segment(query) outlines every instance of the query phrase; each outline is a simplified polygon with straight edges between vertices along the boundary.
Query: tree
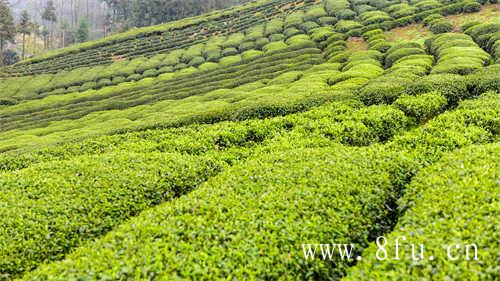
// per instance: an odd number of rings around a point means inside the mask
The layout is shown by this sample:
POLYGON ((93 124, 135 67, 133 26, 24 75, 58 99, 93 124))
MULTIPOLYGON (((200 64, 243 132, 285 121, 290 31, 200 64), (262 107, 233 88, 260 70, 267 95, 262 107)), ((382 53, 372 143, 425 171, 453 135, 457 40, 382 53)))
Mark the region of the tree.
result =
POLYGON ((42 27, 41 28, 40 34, 42 35, 42 36, 44 40, 44 48, 47 49, 48 49, 49 45, 49 37, 50 33, 48 29, 46 29, 48 28, 44 26, 42 27))
POLYGON ((19 60, 18 54, 14 51, 10 49, 6 49, 8 50, 3 51, 1 55, 2 62, 1 60, 0 63, 2 65, 11 65, 17 63, 19 60))
POLYGON ((77 30, 76 33, 76 38, 77 42, 84 42, 88 40, 89 36, 89 31, 88 24, 86 20, 81 20, 77 30))
POLYGON ((30 21, 30 16, 26 10, 24 10, 21 14, 20 22, 19 23, 18 28, 18 32, 23 35, 22 36, 22 54, 20 58, 25 59, 26 36, 31 34, 31 31, 32 25, 30 21))
POLYGON ((0 0, 0 62, 3 66, 4 58, 3 60, 4 53, 4 49, 9 42, 14 44, 16 31, 15 28, 14 20, 7 1, 5 0, 0 0))
POLYGON ((50 31, 49 29, 50 35, 47 41, 47 47, 51 47, 51 40, 49 39, 53 38, 53 35, 54 25, 57 21, 56 10, 54 4, 52 0, 48 0, 46 5, 42 14, 42 19, 47 22, 50 27, 50 31))

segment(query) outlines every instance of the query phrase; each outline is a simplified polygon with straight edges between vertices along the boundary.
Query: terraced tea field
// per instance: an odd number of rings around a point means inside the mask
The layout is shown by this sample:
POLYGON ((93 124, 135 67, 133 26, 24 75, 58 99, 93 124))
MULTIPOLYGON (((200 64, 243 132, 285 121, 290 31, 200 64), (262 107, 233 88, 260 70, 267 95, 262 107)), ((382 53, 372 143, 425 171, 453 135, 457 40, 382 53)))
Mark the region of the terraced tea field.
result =
POLYGON ((497 1, 454 0, 414 0, 406 2, 387 0, 260 0, 211 14, 140 29, 54 51, 0 69, 0 273, 0 280, 499 280, 500 276, 500 198, 500 25, 497 1), (336 252, 329 256, 317 248, 314 259, 306 257, 304 245, 355 244, 348 259, 336 252), (425 254, 417 259, 411 245, 425 244, 425 254), (471 244, 478 248, 476 259, 471 244))

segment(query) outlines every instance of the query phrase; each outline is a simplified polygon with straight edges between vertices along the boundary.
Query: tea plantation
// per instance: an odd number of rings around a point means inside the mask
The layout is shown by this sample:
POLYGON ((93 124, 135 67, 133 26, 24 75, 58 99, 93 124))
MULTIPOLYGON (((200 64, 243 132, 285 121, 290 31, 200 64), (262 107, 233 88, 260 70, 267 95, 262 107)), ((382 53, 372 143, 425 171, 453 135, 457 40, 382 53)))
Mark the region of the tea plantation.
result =
POLYGON ((50 52, 0 69, 0 280, 500 280, 500 5, 494 0, 259 0, 237 7, 161 25, 143 28, 50 52), (336 253, 329 258, 306 259, 302 244, 354 244, 353 258, 343 258, 336 253), (397 37, 401 28, 426 30, 424 41, 397 37), (462 256, 454 260, 447 255, 447 245, 462 244, 462 256), (478 259, 466 259, 464 245, 475 243, 478 249, 478 259), (425 244, 425 258, 414 260, 411 244, 425 244), (385 236, 389 258, 380 259, 379 236, 385 236), (399 259, 394 259, 394 244, 401 235, 407 239, 399 245, 399 259), (486 20, 466 20, 480 16, 486 20))

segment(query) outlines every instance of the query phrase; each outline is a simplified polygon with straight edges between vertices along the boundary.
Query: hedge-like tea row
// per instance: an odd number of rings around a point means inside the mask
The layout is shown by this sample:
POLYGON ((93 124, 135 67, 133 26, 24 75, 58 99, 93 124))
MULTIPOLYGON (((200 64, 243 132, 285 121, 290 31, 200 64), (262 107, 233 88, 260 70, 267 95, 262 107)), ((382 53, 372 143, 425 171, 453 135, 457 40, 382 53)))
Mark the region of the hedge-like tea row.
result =
POLYGON ((486 50, 496 59, 496 64, 500 63, 500 23, 496 22, 489 23, 482 23, 474 24, 468 28, 465 29, 464 32, 465 33, 474 38, 474 39, 482 48, 486 50))
MULTIPOLYGON (((266 86, 262 81, 240 86, 233 89, 221 89, 204 94, 178 100, 167 100, 158 102, 154 104, 138 106, 121 110, 96 112, 76 120, 68 120, 53 122, 47 127, 23 130, 13 130, 0 134, 0 146, 3 151, 28 147, 41 146, 98 135, 109 134, 131 130, 141 130, 155 128, 175 127, 195 123, 213 123, 225 120, 242 120, 252 118, 263 118, 272 116, 283 115, 303 110, 322 103, 328 100, 349 98, 351 93, 332 92, 326 82, 327 76, 337 72, 339 65, 329 63, 313 67, 306 71, 301 79, 289 85, 278 85, 266 86)), ((145 83, 144 87, 151 86, 145 83)))
POLYGON ((392 105, 402 111, 408 116, 415 118, 417 122, 421 123, 426 121, 432 118, 445 110, 448 104, 448 100, 439 92, 433 92, 429 93, 423 94, 417 96, 403 95, 398 98, 392 105))
POLYGON ((352 145, 367 145, 386 140, 407 128, 408 122, 403 113, 388 106, 377 106, 357 109, 359 104, 334 103, 308 112, 270 120, 258 120, 241 123, 232 122, 207 126, 161 131, 154 131, 124 136, 112 136, 42 151, 15 158, 3 162, 2 166, 14 169, 24 168, 31 162, 51 161, 33 166, 16 173, 5 173, 1 183, 5 190, 3 196, 8 206, 6 220, 3 224, 7 233, 16 232, 18 236, 1 238, 5 242, 4 253, 1 274, 16 274, 28 270, 44 260, 58 259, 71 248, 99 235, 132 214, 136 213, 149 205, 164 201, 184 193, 209 176, 215 174, 224 166, 224 162, 244 158, 247 152, 231 149, 260 143, 276 135, 284 134, 288 131, 301 132, 306 128, 309 136, 352 145), (29 199, 29 212, 11 206, 14 201, 23 202, 14 194, 22 194, 29 199), (53 208, 53 212, 40 223, 29 224, 36 217, 41 220, 46 212, 45 208, 53 208), (31 248, 31 254, 17 254, 18 249, 31 248), (13 214, 21 215, 23 221, 13 220, 13 214), (120 213, 120 216, 107 219, 108 214, 120 213), (178 152, 199 155, 191 157, 183 156, 178 152), (222 155, 218 156, 210 151, 222 151, 222 155), (186 165, 190 162, 198 163, 193 167, 186 165), (43 179, 37 180, 39 174, 43 174, 43 179), (126 201, 121 204, 116 204, 117 200, 126 201), (48 230, 44 229, 46 224, 52 227, 48 230), (165 163, 165 168, 157 163, 165 163), (95 208, 91 208, 95 204, 100 204, 95 208), (72 229, 79 229, 76 234, 72 229), (36 244, 36 249, 29 246, 36 244))
POLYGON ((351 55, 345 64, 342 69, 342 73, 336 74, 329 78, 328 82, 334 90, 351 90, 363 85, 371 79, 380 76, 383 72, 380 61, 382 59, 382 55, 379 51, 369 50, 367 51, 363 51, 357 52, 351 55))
POLYGON ((59 97, 55 96, 40 100, 35 100, 7 108, 0 113, 0 119, 3 124, 1 130, 17 129, 35 126, 40 127, 51 121, 80 118, 90 113, 102 110, 122 109, 143 104, 149 104, 164 100, 179 99, 202 94, 221 88, 232 88, 246 83, 275 77, 287 71, 296 70, 303 70, 323 61, 319 49, 302 49, 292 44, 290 48, 280 51, 246 62, 235 63, 230 66, 207 71, 196 72, 192 74, 183 74, 173 77, 161 76, 154 80, 105 88, 97 92, 90 91, 83 94, 76 93, 59 97))
POLYGON ((491 142, 493 124, 488 123, 500 109, 497 105, 490 103, 492 98, 497 100, 497 93, 478 101, 482 106, 463 107, 456 111, 445 114, 421 128, 403 135, 387 145, 375 145, 364 148, 348 148, 334 144, 319 148, 300 148, 307 138, 289 138, 294 142, 284 147, 282 142, 270 143, 259 156, 229 169, 186 196, 147 211, 109 233, 90 247, 81 247, 62 261, 43 266, 25 276, 24 280, 70 279, 75 278, 104 279, 178 278, 201 279, 275 279, 285 275, 302 280, 337 278, 343 276, 351 263, 336 256, 330 261, 305 261, 301 247, 302 243, 326 243, 330 241, 348 241, 362 247, 367 246, 370 240, 387 230, 394 222, 391 218, 395 201, 402 188, 420 168, 436 162, 445 152, 474 143, 491 142))
MULTIPOLYGON (((400 43, 395 44, 386 51, 384 59, 386 69, 384 75, 371 80, 362 88, 358 92, 359 98, 366 104, 391 103, 401 95, 409 84, 423 76, 427 75, 430 71, 434 61, 433 56, 427 55, 422 47, 416 43, 400 43)), ((418 93, 434 91, 432 89, 426 89, 418 93)))
POLYGON ((66 162, 50 162, 31 167, 16 173, 3 173, 0 179, 2 190, 1 199, 2 203, 0 223, 3 227, 0 231, 1 241, 0 273, 5 277, 14 276, 33 269, 41 262, 60 259, 71 249, 105 233, 128 218, 151 206, 184 194, 220 171, 225 166, 224 162, 212 156, 200 157, 158 153, 138 154, 122 152, 97 157, 93 156, 80 157, 66 162))
POLYGON ((22 62, 3 70, 16 75, 24 75, 55 72, 65 69, 72 69, 84 66, 93 66, 112 63, 114 58, 134 58, 140 56, 151 56, 203 42, 209 37, 215 34, 225 34, 242 31, 251 26, 264 23, 270 18, 282 16, 295 11, 305 9, 314 4, 314 1, 268 0, 250 4, 241 8, 233 8, 226 12, 215 13, 215 15, 182 20, 172 23, 173 26, 177 25, 180 27, 172 29, 157 27, 146 28, 155 31, 135 34, 129 37, 123 34, 115 37, 123 37, 115 40, 113 37, 101 40, 95 43, 91 42, 82 45, 82 47, 76 46, 56 51, 56 55, 47 55, 22 62))
POLYGON ((450 32, 453 30, 453 25, 443 16, 439 14, 432 14, 424 18, 423 22, 425 26, 429 27, 430 30, 435 34, 445 33, 450 32))
POLYGON ((386 140, 409 126, 409 122, 402 112, 387 106, 371 107, 363 110, 358 102, 336 102, 304 113, 292 114, 285 117, 278 117, 267 120, 254 120, 235 122, 225 122, 208 125, 194 125, 185 127, 162 130, 150 130, 143 132, 132 132, 124 134, 92 138, 84 141, 74 142, 25 153, 5 153, 0 155, 0 170, 18 170, 40 162, 70 159, 75 156, 120 151, 143 153, 154 151, 187 153, 197 155, 213 150, 224 150, 236 145, 241 146, 258 142, 277 134, 282 134, 297 127, 302 128, 307 126, 309 135, 313 133, 326 139, 347 145, 362 146, 386 140))
POLYGON ((362 35, 368 44, 370 49, 373 50, 380 51, 378 52, 384 53, 389 50, 392 46, 392 44, 388 42, 386 37, 385 34, 382 29, 374 29, 363 33, 363 35, 362 35))
MULTIPOLYGON (((500 159, 500 143, 487 145, 473 146, 449 154, 436 164, 420 172, 409 186, 405 195, 399 203, 403 214, 393 232, 385 236, 388 242, 385 246, 390 256, 385 260, 379 261, 374 258, 377 248, 374 244, 363 253, 364 259, 351 269, 344 280, 356 280, 365 279, 378 280, 429 279, 494 280, 498 278, 498 252, 499 244, 498 235, 500 228, 495 222, 498 218, 498 175, 500 159), (400 236, 405 236, 404 244, 425 245, 423 259, 414 261, 409 247, 400 246, 400 260, 393 260, 395 239, 400 236), (451 249, 450 253, 452 260, 447 256, 447 247, 451 249), (432 255, 433 260, 429 260, 432 255)), ((416 258, 420 257, 420 251, 416 250, 416 258)))
MULTIPOLYGON (((300 41, 289 38, 286 45, 280 40, 270 42, 271 37, 275 37, 281 33, 273 33, 264 38, 264 29, 268 32, 281 29, 276 27, 283 24, 281 20, 277 19, 265 25, 260 25, 248 30, 246 37, 241 33, 236 33, 227 37, 221 36, 213 37, 205 43, 196 44, 184 49, 180 49, 164 54, 159 54, 149 58, 142 57, 131 60, 125 60, 108 65, 80 68, 69 71, 61 71, 47 79, 47 75, 37 76, 30 80, 24 79, 13 79, 0 81, 0 85, 7 89, 0 95, 7 97, 22 99, 39 99, 49 95, 58 94, 63 94, 100 88, 118 84, 127 81, 135 81, 150 77, 155 77, 162 74, 191 69, 195 67, 200 70, 213 69, 226 66, 227 57, 240 56, 244 61, 263 56, 267 53, 285 49, 289 46, 293 48, 304 47, 317 47, 305 34, 306 39, 300 41), (35 89, 28 91, 22 87, 22 83, 35 83, 39 86, 35 89)), ((316 28, 312 30, 299 32, 311 32, 316 42, 322 42, 324 36, 328 35, 324 29, 316 28)))
POLYGON ((491 58, 489 54, 483 50, 473 41, 471 37, 465 34, 448 33, 444 33, 427 40, 426 45, 430 53, 434 54, 437 59, 437 64, 432 68, 432 73, 438 74, 439 73, 468 74, 488 64, 491 58))

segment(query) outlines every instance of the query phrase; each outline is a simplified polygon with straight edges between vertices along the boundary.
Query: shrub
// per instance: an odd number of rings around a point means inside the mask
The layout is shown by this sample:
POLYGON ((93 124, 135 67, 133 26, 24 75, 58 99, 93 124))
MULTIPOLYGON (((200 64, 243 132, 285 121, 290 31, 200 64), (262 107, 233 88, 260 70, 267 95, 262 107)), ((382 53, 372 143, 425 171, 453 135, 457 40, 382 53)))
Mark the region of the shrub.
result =
POLYGON ((296 28, 287 28, 284 33, 284 35, 288 38, 296 35, 304 33, 302 31, 296 28))
POLYGON ((385 63, 386 67, 390 67, 395 62, 404 57, 412 55, 416 55, 425 54, 424 50, 420 48, 398 48, 396 49, 389 49, 385 58, 385 63))
POLYGON ((463 7, 463 12, 468 13, 476 12, 480 11, 481 7, 481 6, 478 2, 471 0, 466 0, 463 7))
POLYGON ((430 92, 432 93, 421 94, 416 96, 402 95, 394 102, 393 106, 404 112, 408 116, 410 116, 414 118, 420 123, 424 122, 444 111, 447 105, 447 100, 441 93, 437 92, 430 92))
POLYGON ((288 46, 285 42, 281 41, 276 41, 278 42, 272 42, 266 45, 262 48, 264 52, 271 52, 281 50, 287 48, 288 46))
POLYGON ((200 65, 204 63, 205 61, 205 59, 203 57, 199 56, 195 57, 187 64, 190 66, 195 66, 195 67, 200 65))
POLYGON ((337 22, 337 18, 333 17, 322 17, 318 19, 319 24, 323 26, 328 26, 333 25, 337 22))
POLYGON ((150 70, 146 70, 142 75, 144 77, 154 77, 158 75, 158 71, 155 69, 148 69, 150 70))
POLYGON ((422 22, 423 22, 424 25, 429 26, 432 22, 436 20, 441 20, 445 18, 440 14, 430 14, 430 15, 424 18, 422 22))
POLYGON ((100 88, 108 86, 113 85, 112 81, 110 79, 106 78, 102 79, 100 79, 97 83, 97 87, 100 88))
POLYGON ((297 27, 304 21, 303 18, 304 15, 303 12, 297 12, 287 16, 285 20, 285 28, 297 27))
POLYGON ((290 71, 292 72, 287 72, 283 74, 280 75, 269 82, 268 85, 274 85, 289 84, 294 82, 300 79, 303 75, 303 73, 299 71, 290 71))
POLYGON ((236 48, 244 41, 245 37, 246 36, 241 33, 233 33, 227 37, 226 41, 223 42, 222 45, 223 48, 236 48))
POLYGON ((198 69, 201 71, 207 71, 216 69, 220 66, 216 63, 212 62, 206 62, 200 65, 199 65, 198 69))
POLYGON ((255 47, 257 49, 261 49, 271 41, 267 38, 260 38, 256 40, 255 47))
POLYGON ((115 85, 118 84, 125 82, 125 77, 121 76, 117 76, 113 77, 112 81, 115 85))
POLYGON ((285 39, 285 36, 282 34, 273 34, 269 36, 269 40, 272 42, 281 41, 285 39))
POLYGON ((264 35, 267 36, 274 34, 280 34, 283 30, 284 23, 283 22, 281 19, 276 18, 271 20, 266 24, 265 29, 264 35))
POLYGON ((240 48, 238 48, 240 52, 242 52, 253 49, 255 48, 256 44, 254 41, 246 41, 248 42, 244 42, 238 47, 240 48))
POLYGON ((131 74, 133 75, 129 75, 126 79, 127 82, 136 81, 140 80, 141 78, 142 80, 142 75, 138 74, 131 74))
POLYGON ((437 34, 449 32, 453 30, 453 26, 449 21, 445 20, 437 20, 431 22, 430 29, 434 34, 437 34))
POLYGON ((264 35, 264 30, 265 26, 263 25, 258 25, 249 29, 246 34, 244 40, 249 41, 253 41, 263 37, 264 35))
POLYGON ((392 20, 392 18, 386 13, 382 11, 367 11, 369 12, 364 12, 360 17, 364 25, 368 25, 376 23, 380 23, 388 20, 392 20))
POLYGON ((223 66, 226 66, 234 64, 241 62, 242 59, 240 55, 234 55, 230 56, 224 57, 220 60, 219 64, 223 66))
POLYGON ((224 57, 235 55, 239 53, 237 49, 235 48, 224 48, 226 49, 222 50, 221 55, 224 57))
POLYGON ((87 82, 82 85, 79 90, 81 92, 88 91, 86 90, 96 89, 97 87, 97 83, 92 81, 91 82, 87 82))
POLYGON ((447 98, 449 105, 456 105, 460 100, 468 98, 472 96, 470 92, 469 94, 465 77, 459 75, 451 74, 436 74, 424 77, 412 82, 407 86, 406 93, 412 95, 416 95, 421 93, 432 92, 436 91, 441 93, 447 98))
POLYGON ((343 33, 350 31, 350 30, 362 27, 362 24, 358 22, 350 20, 340 20, 335 26, 335 31, 343 33))
POLYGON ((256 50, 249 50, 242 53, 241 56, 243 60, 249 60, 262 56, 264 53, 262 51, 256 50))
POLYGON ((467 22, 461 26, 461 30, 464 31, 465 31, 470 28, 477 25, 481 24, 480 22, 476 21, 469 21, 471 22, 467 22))
POLYGON ((357 95, 364 104, 369 105, 385 103, 386 104, 390 104, 394 102, 400 95, 404 93, 407 83, 410 83, 412 81, 409 79, 380 76, 379 78, 373 79, 359 90, 357 91, 357 95))
POLYGON ((353 11, 349 9, 342 9, 335 13, 335 15, 338 19, 343 20, 352 20, 356 17, 356 13, 353 11))
MULTIPOLYGON (((496 280, 496 248, 498 248, 498 227, 491 225, 491 221, 496 215, 493 205, 498 187, 498 174, 500 159, 500 144, 474 145, 446 155, 436 164, 425 169, 418 174, 408 187, 399 203, 402 215, 393 231, 386 236, 387 242, 386 249, 395 249, 394 241, 400 236, 404 236, 409 243, 425 245, 425 261, 414 261, 410 258, 397 261, 390 259, 379 261, 374 257, 378 247, 373 243, 362 255, 370 258, 363 260, 348 272, 346 280, 368 279, 372 280, 399 279, 457 279, 470 280, 478 277, 477 272, 486 280, 496 280), (465 244, 490 245, 484 249, 479 248, 481 262, 471 261, 453 261, 441 253, 452 243, 461 244, 463 249, 465 244), (424 266, 430 256, 435 257, 432 266, 424 266), (474 263, 474 270, 469 269, 474 263), (476 214, 481 209, 481 215, 476 214)), ((470 246, 470 258, 474 258, 474 247, 470 246)))
POLYGON ((312 21, 307 21, 300 25, 300 28, 306 32, 308 33, 312 30, 317 28, 320 27, 318 24, 312 21))
POLYGON ((319 19, 317 18, 323 17, 328 15, 324 8, 320 6, 316 6, 316 7, 311 8, 306 11, 303 18, 304 18, 305 21, 309 21, 319 19))
POLYGON ((219 172, 224 165, 221 160, 177 154, 153 153, 142 154, 121 152, 100 157, 92 156, 82 156, 72 161, 60 162, 50 162, 31 168, 25 169, 20 173, 2 174, 0 181, 3 187, 9 186, 9 190, 4 190, 2 202, 14 194, 22 192, 32 199, 26 198, 25 203, 30 205, 29 209, 11 206, 6 214, 17 214, 17 224, 7 223, 11 216, 2 218, 4 225, 9 225, 8 229, 12 234, 2 233, 2 242, 13 241, 2 247, 0 266, 2 273, 18 274, 33 269, 38 263, 62 258, 68 250, 105 233, 130 217, 150 206, 183 194, 213 175, 219 172), (31 247, 32 242, 38 245, 28 252, 18 252, 19 248, 31 247), (39 196, 43 196, 43 200, 32 200, 39 196))
POLYGON ((333 31, 331 27, 319 27, 321 28, 317 28, 311 31, 311 39, 312 39, 317 42, 321 42, 327 40, 330 36, 338 34, 334 32, 333 31))
POLYGON ((419 13, 420 12, 428 10, 431 10, 439 8, 443 6, 439 1, 433 0, 425 0, 417 2, 414 6, 418 9, 419 13))
POLYGON ((171 66, 165 66, 163 67, 159 69, 158 68, 158 73, 161 74, 166 73, 173 72, 173 67, 171 66))

